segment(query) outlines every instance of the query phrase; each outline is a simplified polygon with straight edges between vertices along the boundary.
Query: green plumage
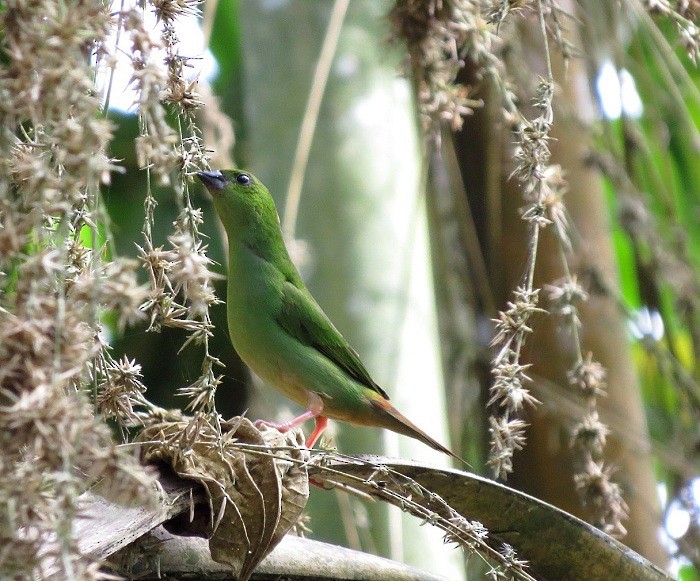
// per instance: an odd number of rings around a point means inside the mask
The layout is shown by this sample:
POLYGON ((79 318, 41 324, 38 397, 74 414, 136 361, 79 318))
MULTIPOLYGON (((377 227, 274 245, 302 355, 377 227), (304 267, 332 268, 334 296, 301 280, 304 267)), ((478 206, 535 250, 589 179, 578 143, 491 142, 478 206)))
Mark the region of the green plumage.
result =
POLYGON ((323 429, 319 418, 333 418, 356 424, 383 427, 415 438, 438 450, 456 457, 450 451, 412 424, 391 405, 385 391, 374 382, 356 353, 331 322, 310 294, 290 258, 284 243, 274 202, 266 187, 249 173, 237 170, 198 172, 199 177, 213 196, 214 204, 227 233, 229 248, 227 303, 228 326, 233 346, 246 364, 264 380, 300 405, 314 411, 301 416, 300 420, 317 417, 317 429, 309 446, 323 429))

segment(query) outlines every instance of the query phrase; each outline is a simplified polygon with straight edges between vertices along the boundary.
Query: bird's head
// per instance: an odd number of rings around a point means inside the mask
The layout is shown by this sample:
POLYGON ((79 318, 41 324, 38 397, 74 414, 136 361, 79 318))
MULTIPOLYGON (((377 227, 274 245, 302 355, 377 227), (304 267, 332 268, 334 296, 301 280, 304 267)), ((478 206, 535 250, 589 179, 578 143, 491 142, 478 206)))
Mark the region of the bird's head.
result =
POLYGON ((250 173, 242 170, 226 170, 199 171, 196 175, 203 183, 213 198, 215 208, 229 234, 253 226, 278 224, 278 218, 272 197, 266 187, 250 173))

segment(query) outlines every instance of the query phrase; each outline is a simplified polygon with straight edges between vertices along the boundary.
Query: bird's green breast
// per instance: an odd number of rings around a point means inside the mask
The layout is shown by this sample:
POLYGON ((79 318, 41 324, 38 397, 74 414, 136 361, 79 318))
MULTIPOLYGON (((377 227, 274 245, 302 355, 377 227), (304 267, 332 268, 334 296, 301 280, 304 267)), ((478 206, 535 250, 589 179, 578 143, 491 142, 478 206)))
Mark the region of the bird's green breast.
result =
POLYGON ((272 263, 262 258, 242 242, 230 241, 229 273, 227 295, 227 310, 229 331, 233 345, 241 358, 258 376, 304 408, 308 405, 308 390, 317 393, 324 399, 324 415, 355 423, 366 423, 364 418, 370 405, 369 399, 373 394, 349 378, 333 363, 315 349, 298 341, 283 330, 278 322, 282 307, 282 287, 289 282, 281 270, 272 263))
POLYGON ((250 248, 242 242, 231 242, 230 247, 229 272, 227 294, 227 316, 230 335, 235 348, 246 364, 265 380, 272 383, 279 381, 280 366, 277 362, 285 346, 284 337, 280 334, 276 321, 276 317, 281 307, 281 297, 280 290, 284 280, 282 273, 271 263, 261 258, 250 248))

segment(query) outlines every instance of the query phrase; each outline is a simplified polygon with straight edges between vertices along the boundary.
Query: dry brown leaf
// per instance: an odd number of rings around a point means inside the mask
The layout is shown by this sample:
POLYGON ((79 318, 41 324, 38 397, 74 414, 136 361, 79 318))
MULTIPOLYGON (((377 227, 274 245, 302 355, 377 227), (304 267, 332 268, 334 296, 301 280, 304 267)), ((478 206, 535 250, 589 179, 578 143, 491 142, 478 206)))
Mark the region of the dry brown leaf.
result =
MULTIPOLYGON (((137 440, 143 443, 143 457, 146 462, 166 461, 180 477, 198 481, 206 490, 209 498, 207 535, 212 559, 230 567, 236 579, 247 580, 257 565, 274 547, 296 522, 308 499, 308 478, 305 464, 309 457, 308 451, 300 449, 303 444, 303 434, 298 430, 283 434, 272 428, 257 429, 247 418, 235 418, 221 424, 222 436, 204 414, 191 419, 174 416, 146 427, 137 440)), ((185 522, 184 530, 177 530, 182 535, 202 535, 201 525, 193 523, 191 531, 185 522)), ((182 529, 182 518, 178 523, 178 529, 182 529)))
MULTIPOLYGON (((305 445, 303 432, 295 430, 296 441, 294 446, 283 452, 290 458, 298 461, 294 462, 284 461, 276 461, 275 466, 282 483, 281 490, 281 510, 276 528, 270 542, 270 547, 274 547, 298 520, 305 506, 309 496, 309 484, 306 464, 299 463, 309 461, 309 454, 301 448, 305 445)), ((273 428, 261 427, 261 429, 268 444, 277 447, 290 446, 290 433, 282 434, 273 428)))
MULTIPOLYGON (((275 459, 264 455, 251 456, 240 450, 236 450, 231 454, 235 463, 235 473, 239 482, 229 491, 229 500, 232 506, 227 506, 222 520, 209 541, 210 551, 214 560, 231 566, 241 579, 247 579, 265 555, 276 526, 280 511, 280 492, 281 483, 275 468, 275 459), (243 551, 240 542, 236 537, 239 532, 235 519, 230 521, 226 516, 231 510, 239 511, 246 527, 250 543, 247 551, 243 551)), ((263 446, 267 444, 260 431, 249 421, 244 419, 236 428, 236 436, 245 443, 263 446)), ((226 429, 227 425, 222 425, 222 430, 226 429)))

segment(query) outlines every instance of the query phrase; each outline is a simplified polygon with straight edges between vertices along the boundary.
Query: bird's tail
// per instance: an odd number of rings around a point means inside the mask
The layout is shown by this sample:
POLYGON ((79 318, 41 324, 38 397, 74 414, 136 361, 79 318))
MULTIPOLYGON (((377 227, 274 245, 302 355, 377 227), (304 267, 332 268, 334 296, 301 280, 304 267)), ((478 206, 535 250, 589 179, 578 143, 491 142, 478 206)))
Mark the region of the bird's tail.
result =
POLYGON ((385 421, 385 427, 401 434, 411 437, 420 441, 432 448, 456 459, 465 464, 469 464, 464 460, 419 428, 401 413, 388 401, 383 400, 372 400, 373 405, 379 410, 385 421))

